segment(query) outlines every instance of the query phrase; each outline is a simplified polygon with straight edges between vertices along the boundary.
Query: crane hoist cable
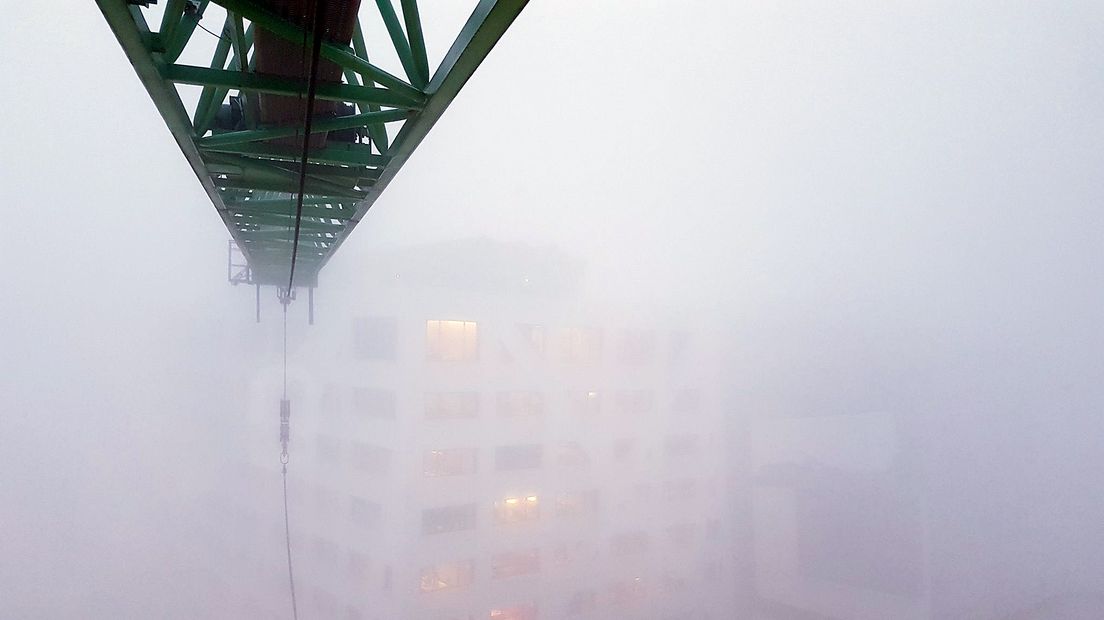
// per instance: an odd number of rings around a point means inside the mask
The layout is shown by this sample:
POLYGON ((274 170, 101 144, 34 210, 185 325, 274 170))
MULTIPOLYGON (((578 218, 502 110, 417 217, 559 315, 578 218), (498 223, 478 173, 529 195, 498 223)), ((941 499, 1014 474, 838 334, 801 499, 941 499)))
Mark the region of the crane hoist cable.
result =
MULTIPOLYGON (((287 395, 287 306, 293 298, 295 268, 300 238, 302 214, 313 117, 319 72, 320 58, 323 39, 328 33, 324 16, 326 2, 314 0, 311 27, 311 48, 304 118, 302 156, 300 162, 299 178, 288 285, 280 298, 283 308, 283 391, 280 410, 281 419, 280 436, 282 447, 281 456, 286 549, 290 592, 293 618, 298 619, 290 538, 287 482, 288 446, 290 435, 290 401, 287 395)), ((307 50, 307 29, 304 23, 303 53, 307 50)))

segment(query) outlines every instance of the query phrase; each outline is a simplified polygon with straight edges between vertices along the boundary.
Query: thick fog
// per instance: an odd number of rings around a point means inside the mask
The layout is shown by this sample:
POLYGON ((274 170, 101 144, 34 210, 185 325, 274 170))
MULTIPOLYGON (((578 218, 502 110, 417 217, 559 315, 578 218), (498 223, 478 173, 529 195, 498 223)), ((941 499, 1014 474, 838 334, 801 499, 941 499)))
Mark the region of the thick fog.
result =
MULTIPOLYGON (((1104 5, 1097 2, 693 2, 534 2, 528 6, 320 277, 312 327, 303 290, 288 310, 289 522, 299 618, 432 620, 602 618, 807 620, 1104 618, 1104 268, 1104 5)), ((281 310, 271 286, 262 290, 261 323, 254 323, 254 289, 226 283, 227 233, 94 3, 10 3, 0 30, 4 283, 0 308, 0 618, 291 618, 277 438, 282 385, 281 310)), ((422 2, 430 55, 439 59, 475 2, 422 2)))

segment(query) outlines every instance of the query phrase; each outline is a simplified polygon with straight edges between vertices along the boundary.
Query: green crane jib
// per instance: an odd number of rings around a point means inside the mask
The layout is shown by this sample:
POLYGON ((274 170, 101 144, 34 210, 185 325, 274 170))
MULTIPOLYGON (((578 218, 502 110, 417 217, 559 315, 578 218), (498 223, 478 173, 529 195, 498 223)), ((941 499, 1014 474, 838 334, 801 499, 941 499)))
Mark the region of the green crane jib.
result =
MULTIPOLYGON (((253 284, 288 285, 302 150, 307 80, 302 53, 312 33, 302 16, 309 0, 167 0, 158 30, 151 30, 143 6, 157 0, 97 0, 99 7, 186 158, 248 263, 253 284), (225 22, 208 67, 177 64, 210 1, 226 10, 225 22), (177 91, 177 84, 200 85, 203 91, 190 114, 177 91)), ((377 199, 526 4, 528 0, 481 0, 438 67, 431 74, 416 0, 399 0, 401 18, 391 0, 374 0, 388 35, 406 76, 398 77, 372 64, 358 18, 359 0, 344 0, 326 8, 328 36, 323 39, 315 110, 309 150, 294 285, 315 287, 319 271, 377 199)))

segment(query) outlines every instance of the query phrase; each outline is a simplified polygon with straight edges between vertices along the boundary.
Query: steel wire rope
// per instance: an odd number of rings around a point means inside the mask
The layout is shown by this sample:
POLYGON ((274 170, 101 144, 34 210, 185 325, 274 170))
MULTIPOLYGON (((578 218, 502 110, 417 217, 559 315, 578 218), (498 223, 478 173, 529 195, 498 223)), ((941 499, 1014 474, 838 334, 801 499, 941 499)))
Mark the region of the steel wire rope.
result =
MULTIPOLYGON (((319 69, 319 62, 325 25, 323 17, 325 3, 315 0, 313 4, 313 18, 310 29, 313 37, 310 61, 310 71, 307 88, 304 118, 302 155, 300 162, 300 169, 288 285, 282 300, 283 306, 283 401, 287 402, 287 306, 291 299, 301 231, 301 222, 313 116, 319 69)), ((287 483, 287 466, 288 458, 286 448, 281 456, 285 529, 285 538, 290 592, 294 620, 298 619, 290 538, 290 528, 287 483)), ((303 56, 306 54, 308 27, 304 22, 303 56)), ((291 408, 288 403, 281 406, 291 408)))

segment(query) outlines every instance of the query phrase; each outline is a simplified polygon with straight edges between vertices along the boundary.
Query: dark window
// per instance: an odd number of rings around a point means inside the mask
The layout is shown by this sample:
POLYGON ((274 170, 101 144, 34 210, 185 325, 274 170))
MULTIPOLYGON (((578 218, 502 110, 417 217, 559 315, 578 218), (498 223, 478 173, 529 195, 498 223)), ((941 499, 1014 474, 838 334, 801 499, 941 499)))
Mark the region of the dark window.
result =
POLYGON ((384 360, 392 360, 396 359, 397 321, 392 317, 372 317, 357 319, 354 323, 354 356, 359 359, 384 360))
POLYGON ((511 552, 494 555, 491 559, 491 570, 492 578, 501 579, 536 573, 540 571, 540 557, 537 548, 520 552, 511 552))
POLYGON ((387 473, 390 467, 391 455, 391 450, 377 446, 369 444, 357 442, 352 445, 352 450, 351 459, 354 466, 363 471, 373 474, 383 474, 387 473))
POLYGON ((426 535, 474 529, 476 524, 476 504, 465 504, 464 505, 450 506, 438 508, 424 509, 422 513, 422 532, 426 535))
POLYGON ((495 468, 499 471, 507 471, 527 469, 536 469, 542 467, 543 447, 538 444, 528 444, 526 445, 502 446, 495 449, 495 468))
POLYGON ((353 407, 356 412, 366 417, 373 418, 394 419, 396 412, 396 399, 394 391, 366 388, 356 388, 353 395, 353 407))

